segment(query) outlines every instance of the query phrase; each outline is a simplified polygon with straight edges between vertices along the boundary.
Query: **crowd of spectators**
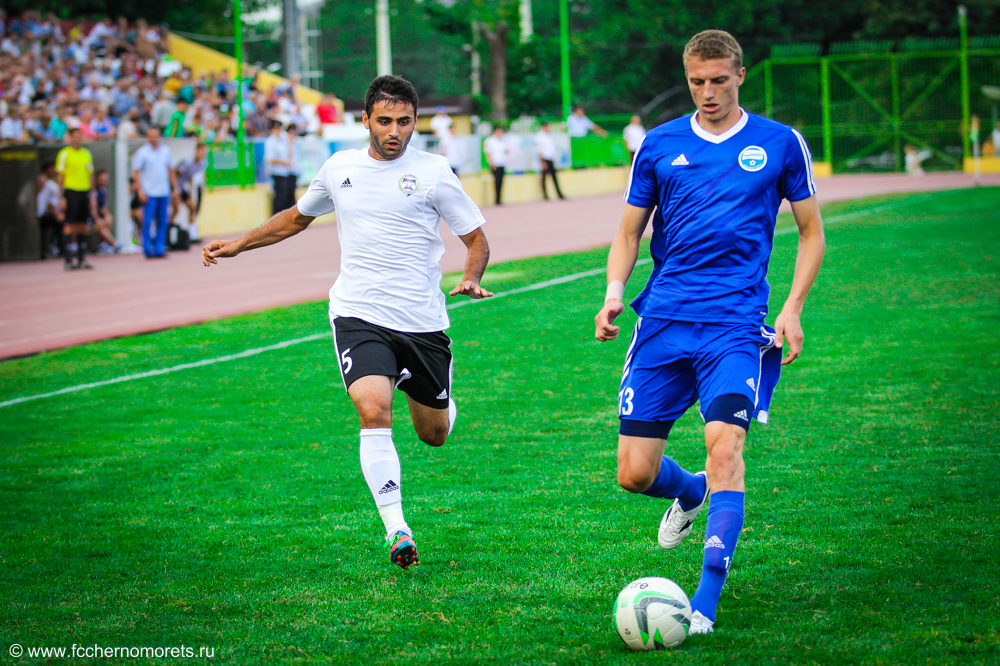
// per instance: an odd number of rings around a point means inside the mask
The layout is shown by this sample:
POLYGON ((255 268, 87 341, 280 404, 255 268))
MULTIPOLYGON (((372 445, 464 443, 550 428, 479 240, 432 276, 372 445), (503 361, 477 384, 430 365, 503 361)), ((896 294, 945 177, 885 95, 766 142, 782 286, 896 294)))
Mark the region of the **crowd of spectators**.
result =
MULTIPOLYGON (((11 19, 0 9, 0 144, 64 142, 68 127, 79 127, 86 141, 142 138, 149 127, 159 128, 166 137, 192 136, 206 142, 230 140, 238 124, 236 84, 226 71, 193 73, 167 57, 167 26, 153 26, 140 19, 133 24, 120 17, 116 23, 107 18, 95 23, 63 21, 31 10, 11 19)), ((253 75, 244 83, 243 102, 246 135, 264 137, 275 119, 298 134, 318 131, 321 123, 334 123, 342 120, 330 95, 317 108, 295 100, 296 79, 265 93, 256 89, 253 75)))

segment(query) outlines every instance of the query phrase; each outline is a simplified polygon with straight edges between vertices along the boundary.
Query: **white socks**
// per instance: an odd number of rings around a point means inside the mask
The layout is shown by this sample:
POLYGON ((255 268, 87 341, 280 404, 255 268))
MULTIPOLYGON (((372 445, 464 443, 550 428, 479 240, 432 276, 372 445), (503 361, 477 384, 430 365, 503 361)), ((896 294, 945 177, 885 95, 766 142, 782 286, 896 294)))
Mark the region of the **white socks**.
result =
POLYGON ((400 462, 391 435, 391 428, 374 428, 360 430, 360 460, 363 473, 388 534, 394 534, 397 530, 413 534, 404 520, 401 503, 400 462))
POLYGON ((457 408, 456 404, 453 399, 449 398, 448 413, 448 420, 449 424, 448 429, 448 434, 450 435, 452 431, 454 425, 457 418, 457 408))

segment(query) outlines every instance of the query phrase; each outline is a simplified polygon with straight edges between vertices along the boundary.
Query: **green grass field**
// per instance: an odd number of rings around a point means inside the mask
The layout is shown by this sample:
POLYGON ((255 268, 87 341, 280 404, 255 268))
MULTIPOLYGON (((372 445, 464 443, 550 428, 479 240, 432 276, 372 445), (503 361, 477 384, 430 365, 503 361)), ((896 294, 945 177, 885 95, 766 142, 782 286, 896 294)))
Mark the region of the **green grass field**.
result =
MULTIPOLYGON (((326 338, 243 359, 0 408, 0 663, 37 663, 43 659, 9 656, 9 646, 206 646, 215 648, 214 664, 987 664, 1000 662, 1000 586, 991 553, 1000 536, 996 470, 1000 424, 998 329, 1000 319, 1000 188, 850 202, 825 207, 829 253, 804 315, 806 351, 785 373, 774 400, 771 425, 750 432, 746 523, 712 637, 694 636, 674 652, 629 653, 611 629, 610 608, 620 587, 640 576, 667 576, 693 594, 700 570, 704 517, 687 543, 670 553, 657 548, 654 535, 666 502, 626 493, 615 485, 616 397, 627 340, 602 345, 593 339, 593 318, 605 289, 600 275, 452 310, 459 422, 448 445, 436 450, 417 442, 400 399, 393 433, 404 465, 404 506, 420 547, 421 566, 406 573, 390 566, 381 544, 382 527, 358 467, 358 423, 341 385, 332 346, 326 338)), ((114 340, 0 364, 0 401, 243 351, 328 330, 324 303, 310 303, 138 337, 114 340)), ((604 265, 606 249, 497 265, 487 285, 500 292, 604 265)), ((690 469, 701 469, 704 452, 697 415, 688 414, 675 427, 667 451, 690 469)), ((777 312, 790 283, 797 237, 778 235, 771 265, 772 311, 777 312)), ((648 276, 649 264, 638 268, 628 291, 635 294, 648 276)), ((53 659, 50 663, 110 663, 115 660, 53 659)))

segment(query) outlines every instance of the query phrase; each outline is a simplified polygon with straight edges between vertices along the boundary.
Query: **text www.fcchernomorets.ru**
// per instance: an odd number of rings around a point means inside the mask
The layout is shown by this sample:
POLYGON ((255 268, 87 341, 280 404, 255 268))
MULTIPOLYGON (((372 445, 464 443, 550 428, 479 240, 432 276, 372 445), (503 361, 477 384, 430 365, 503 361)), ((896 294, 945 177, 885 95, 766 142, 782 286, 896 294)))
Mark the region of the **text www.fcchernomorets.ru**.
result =
POLYGON ((132 647, 73 644, 69 647, 49 647, 23 646, 15 642, 8 649, 8 654, 15 659, 26 658, 34 659, 41 658, 55 659, 62 658, 154 658, 210 659, 215 657, 215 647, 193 647, 184 645, 172 647, 132 647))

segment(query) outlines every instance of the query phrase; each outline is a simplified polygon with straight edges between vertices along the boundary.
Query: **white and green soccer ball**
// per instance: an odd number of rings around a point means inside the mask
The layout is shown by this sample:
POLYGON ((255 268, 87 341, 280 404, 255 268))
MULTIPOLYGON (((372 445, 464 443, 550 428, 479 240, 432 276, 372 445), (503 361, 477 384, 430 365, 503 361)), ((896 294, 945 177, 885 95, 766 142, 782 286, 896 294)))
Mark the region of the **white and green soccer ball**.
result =
POLYGON ((615 603, 612 617, 616 631, 621 639, 632 651, 647 651, 677 647, 686 639, 691 622, 692 613, 688 597, 677 584, 665 578, 647 577, 633 581, 620 592, 615 603))

